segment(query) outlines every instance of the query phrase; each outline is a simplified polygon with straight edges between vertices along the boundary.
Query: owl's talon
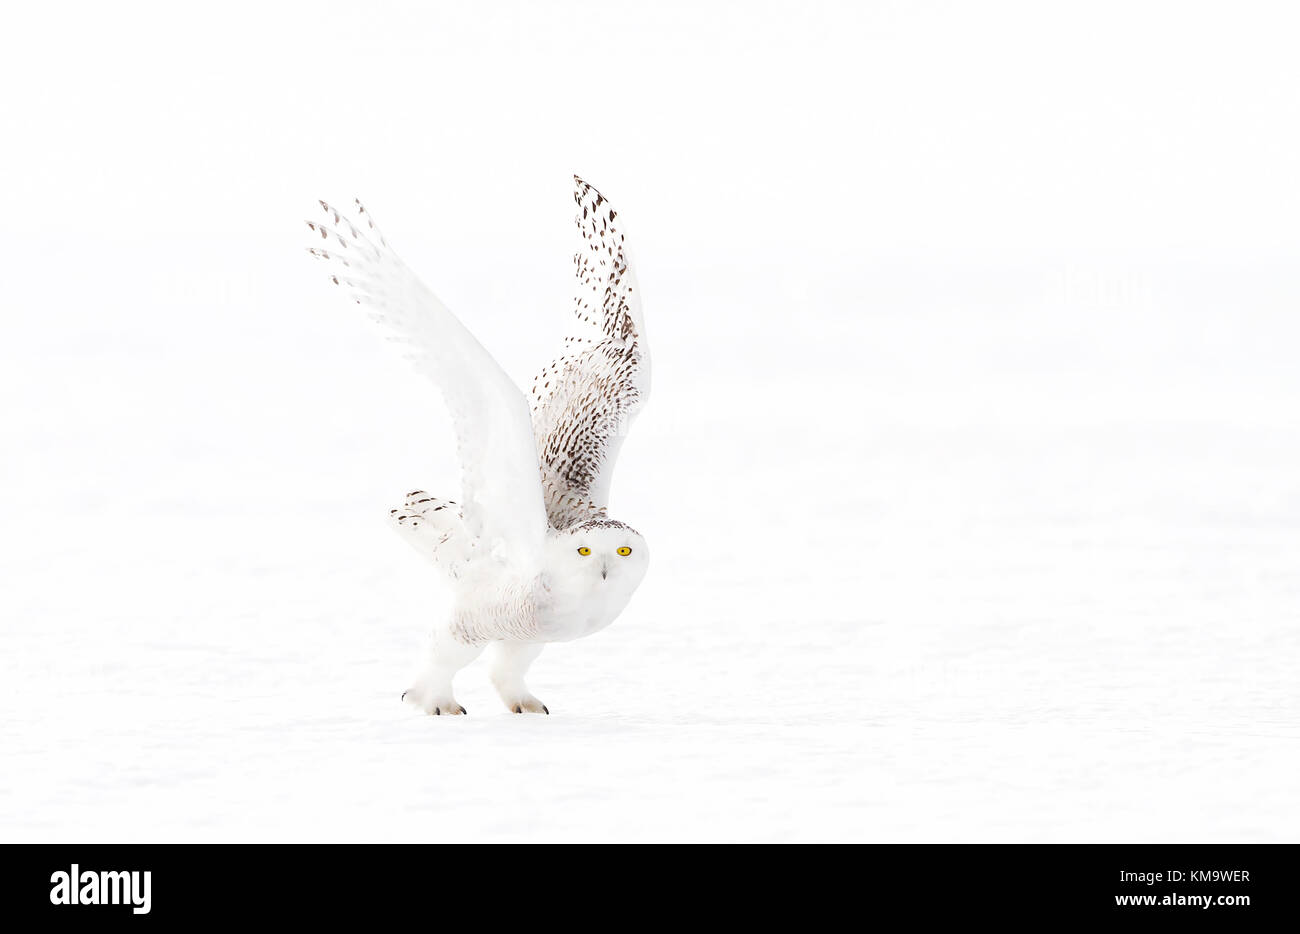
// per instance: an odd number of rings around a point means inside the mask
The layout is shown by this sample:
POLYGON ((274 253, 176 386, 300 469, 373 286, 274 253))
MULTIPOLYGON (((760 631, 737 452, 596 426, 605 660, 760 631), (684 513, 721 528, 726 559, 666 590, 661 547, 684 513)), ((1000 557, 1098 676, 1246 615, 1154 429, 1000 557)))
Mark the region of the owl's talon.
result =
POLYGON ((515 699, 503 698, 508 710, 515 714, 542 714, 549 715, 549 710, 539 699, 530 695, 515 699))
POLYGON ((436 694, 418 684, 402 693, 403 702, 413 705, 428 715, 435 716, 448 716, 467 715, 467 710, 447 694, 443 693, 436 694))

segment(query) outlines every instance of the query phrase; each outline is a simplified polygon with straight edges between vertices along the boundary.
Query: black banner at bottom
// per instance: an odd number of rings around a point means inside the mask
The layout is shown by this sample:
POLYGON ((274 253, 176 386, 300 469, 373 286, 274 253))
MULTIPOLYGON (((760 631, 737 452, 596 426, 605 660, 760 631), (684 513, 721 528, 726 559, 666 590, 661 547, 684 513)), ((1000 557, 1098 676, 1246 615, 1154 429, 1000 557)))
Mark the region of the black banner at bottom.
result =
POLYGON ((438 912, 454 894, 458 909, 551 920, 608 926, 757 919, 852 923, 885 915, 921 921, 983 922, 1066 919, 1084 922, 1192 922, 1237 927, 1254 922, 1285 923, 1296 917, 1295 848, 1289 845, 939 845, 640 847, 423 845, 11 845, 0 848, 3 915, 38 923, 76 922, 97 928, 194 922, 222 923, 277 919, 296 924, 395 922, 447 923, 438 912))

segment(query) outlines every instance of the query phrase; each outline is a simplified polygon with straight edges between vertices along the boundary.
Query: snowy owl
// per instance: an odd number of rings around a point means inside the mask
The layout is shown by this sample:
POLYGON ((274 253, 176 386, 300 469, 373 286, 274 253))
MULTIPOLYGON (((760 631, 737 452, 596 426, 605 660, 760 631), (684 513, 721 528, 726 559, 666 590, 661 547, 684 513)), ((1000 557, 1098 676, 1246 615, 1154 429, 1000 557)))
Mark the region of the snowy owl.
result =
POLYGON ((463 474, 460 502, 412 491, 390 515, 394 527, 449 580, 454 594, 450 615, 436 626, 428 664, 402 699, 433 715, 465 714, 452 692, 453 676, 491 645, 491 679, 507 708, 515 713, 550 713, 526 687, 525 674, 546 643, 578 639, 608 626, 626 606, 648 569, 647 543, 635 529, 606 515, 614 463, 630 422, 648 397, 649 365, 640 301, 619 215, 596 189, 574 176, 582 248, 575 256, 578 297, 562 353, 539 372, 527 398, 462 323, 396 256, 359 200, 353 220, 322 200, 324 219, 306 222, 318 238, 309 252, 331 265, 331 279, 390 333, 413 365, 439 388, 452 415, 463 474))

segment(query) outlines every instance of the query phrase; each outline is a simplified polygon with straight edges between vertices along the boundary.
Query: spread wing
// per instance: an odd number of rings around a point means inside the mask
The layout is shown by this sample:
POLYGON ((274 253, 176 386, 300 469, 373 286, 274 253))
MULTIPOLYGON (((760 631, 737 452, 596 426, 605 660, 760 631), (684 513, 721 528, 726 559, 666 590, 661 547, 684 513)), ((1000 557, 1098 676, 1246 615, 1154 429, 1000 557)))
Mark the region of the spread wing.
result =
POLYGON ((595 188, 575 176, 576 220, 584 245, 575 258, 578 283, 575 319, 565 339, 565 351, 538 374, 531 391, 532 417, 547 513, 551 525, 558 529, 605 514, 615 461, 629 425, 649 394, 650 374, 640 297, 618 214, 595 188))
POLYGON ((322 200, 323 220, 306 222, 319 237, 308 251, 330 265, 331 279, 388 331, 414 366, 440 389, 453 418, 462 469, 462 507, 466 529, 479 539, 479 547, 528 569, 539 566, 546 529, 546 515, 538 479, 536 453, 527 400, 501 367, 445 305, 395 255, 361 203, 356 201, 356 223, 322 200))

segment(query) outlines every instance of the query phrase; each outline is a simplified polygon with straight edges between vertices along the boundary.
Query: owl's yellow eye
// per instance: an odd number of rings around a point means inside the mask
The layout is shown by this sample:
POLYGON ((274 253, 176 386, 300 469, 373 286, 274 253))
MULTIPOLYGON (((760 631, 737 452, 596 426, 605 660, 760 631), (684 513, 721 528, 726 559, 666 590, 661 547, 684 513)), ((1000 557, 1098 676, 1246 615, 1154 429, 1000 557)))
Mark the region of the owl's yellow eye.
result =
POLYGON ((626 556, 630 555, 631 551, 630 547, 624 546, 617 549, 617 553, 621 556, 626 556))
POLYGON ((577 549, 579 554, 585 556, 589 556, 591 553, 591 549, 586 546, 582 546, 577 549))

